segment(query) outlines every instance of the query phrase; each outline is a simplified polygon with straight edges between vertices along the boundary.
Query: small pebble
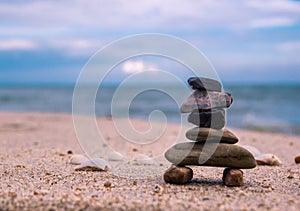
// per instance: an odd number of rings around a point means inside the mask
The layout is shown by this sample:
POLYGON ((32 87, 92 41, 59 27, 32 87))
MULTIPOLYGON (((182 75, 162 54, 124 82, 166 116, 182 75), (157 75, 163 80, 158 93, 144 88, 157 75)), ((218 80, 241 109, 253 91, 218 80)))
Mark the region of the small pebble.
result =
POLYGON ((113 151, 109 153, 108 156, 108 160, 111 161, 120 161, 124 159, 124 158, 120 153, 116 152, 113 152, 113 151))
POLYGON ((84 161, 82 164, 75 168, 76 171, 107 171, 111 168, 109 164, 106 160, 99 158, 94 158, 90 160, 84 161))
POLYGON ((157 184, 156 184, 154 188, 154 192, 157 193, 162 193, 164 189, 163 187, 157 184))
POLYGON ((67 154, 73 154, 73 153, 70 149, 69 151, 68 149, 67 154))
POLYGON ((225 168, 222 179, 224 185, 231 187, 239 187, 243 185, 243 171, 239 169, 225 168))
POLYGON ((133 158, 133 163, 137 165, 155 165, 156 163, 156 161, 148 156, 144 154, 136 154, 133 158))
POLYGON ((79 165, 84 162, 88 160, 88 158, 80 154, 75 154, 71 156, 70 160, 70 164, 79 165))
POLYGON ((17 168, 21 168, 25 169, 26 168, 25 165, 17 164, 19 165, 14 166, 17 168))
POLYGON ((278 166, 282 164, 281 160, 275 155, 273 154, 260 154, 262 155, 255 156, 255 159, 257 163, 257 165, 265 165, 274 166, 278 166))
POLYGON ((298 156, 296 156, 295 159, 295 163, 298 164, 300 163, 300 155, 298 156))
POLYGON ((265 184, 261 186, 264 188, 270 188, 270 185, 269 184, 265 184))
POLYGON ((111 187, 111 182, 110 181, 106 181, 104 184, 104 187, 108 188, 111 187))
POLYGON ((164 177, 164 179, 166 183, 179 184, 184 184, 190 181, 193 177, 193 171, 191 168, 178 166, 173 165, 165 172, 164 177))

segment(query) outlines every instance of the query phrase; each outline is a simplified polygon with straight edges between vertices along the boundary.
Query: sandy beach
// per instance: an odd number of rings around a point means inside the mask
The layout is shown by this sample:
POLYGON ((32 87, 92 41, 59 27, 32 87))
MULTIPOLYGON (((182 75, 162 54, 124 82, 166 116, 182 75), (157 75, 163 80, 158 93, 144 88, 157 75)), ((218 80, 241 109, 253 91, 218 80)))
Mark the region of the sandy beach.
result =
MULTIPOLYGON (((300 155, 300 137, 271 133, 249 131, 230 128, 240 138, 239 145, 252 145, 264 153, 272 153, 279 157, 283 164, 279 166, 258 166, 254 169, 244 170, 244 186, 232 188, 224 186, 221 181, 223 168, 203 167, 191 167, 194 171, 194 178, 191 183, 184 185, 176 185, 166 184, 161 176, 145 179, 132 179, 118 177, 109 172, 74 171, 74 165, 69 164, 70 154, 84 154, 78 142, 73 125, 72 116, 68 114, 13 113, 0 113, 0 179, 1 183, 0 192, 0 210, 63 210, 67 209, 82 210, 106 209, 123 210, 271 210, 300 210, 300 165, 295 164, 294 157, 300 155), (110 183, 110 187, 104 187, 105 182, 110 183)), ((110 140, 112 144, 120 142, 121 138, 114 129, 110 118, 99 118, 105 139, 110 140)), ((168 124, 166 132, 160 139, 167 140, 160 147, 165 149, 171 144, 179 129, 179 125, 173 124, 168 124)), ((140 120, 135 120, 136 125, 142 128, 147 127, 147 123, 140 120)), ((131 149, 143 153, 142 149, 131 149)), ((162 166, 167 168, 165 162, 162 166)), ((186 128, 194 127, 190 125, 186 128)))

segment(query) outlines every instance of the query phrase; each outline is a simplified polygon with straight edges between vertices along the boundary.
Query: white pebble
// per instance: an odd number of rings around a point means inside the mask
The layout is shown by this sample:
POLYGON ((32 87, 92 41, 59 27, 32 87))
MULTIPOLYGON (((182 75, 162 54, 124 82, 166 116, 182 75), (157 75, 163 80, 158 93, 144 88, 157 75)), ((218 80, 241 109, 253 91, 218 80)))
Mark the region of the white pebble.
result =
POLYGON ((133 163, 137 165, 154 165, 156 164, 155 160, 144 154, 136 154, 133 158, 133 163))
POLYGON ((83 155, 79 154, 75 154, 71 156, 70 160, 70 164, 79 165, 84 162, 88 160, 88 158, 83 155))
POLYGON ((255 156, 255 159, 258 165, 262 165, 277 166, 281 165, 283 163, 280 160, 276 155, 272 154, 259 154, 261 155, 255 156))
POLYGON ((124 159, 124 158, 120 153, 116 152, 110 152, 108 155, 108 160, 111 161, 120 161, 124 159))
POLYGON ((107 171, 111 168, 108 162, 105 160, 101 158, 94 158, 86 161, 82 163, 82 164, 75 168, 75 170, 82 171, 86 171, 84 170, 91 171, 107 171))

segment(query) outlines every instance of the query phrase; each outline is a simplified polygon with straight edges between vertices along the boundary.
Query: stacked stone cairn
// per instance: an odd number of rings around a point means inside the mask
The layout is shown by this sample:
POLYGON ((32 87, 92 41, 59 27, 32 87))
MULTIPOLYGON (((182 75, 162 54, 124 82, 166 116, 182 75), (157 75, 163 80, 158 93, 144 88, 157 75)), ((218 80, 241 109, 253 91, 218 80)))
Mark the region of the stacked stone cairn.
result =
POLYGON ((180 184, 188 183, 193 177, 193 170, 187 166, 202 166, 225 167, 222 180, 224 185, 229 186, 243 186, 243 173, 241 169, 248 169, 256 167, 256 162, 253 155, 241 146, 235 145, 239 140, 232 132, 224 128, 226 122, 224 109, 230 107, 233 101, 231 94, 222 91, 222 86, 218 81, 211 79, 199 77, 190 77, 188 82, 192 89, 196 91, 188 97, 183 103, 180 109, 181 113, 190 113, 188 117, 188 122, 198 126, 187 131, 186 138, 192 141, 177 144, 168 149, 165 154, 166 159, 173 164, 164 174, 164 179, 167 183, 180 184))

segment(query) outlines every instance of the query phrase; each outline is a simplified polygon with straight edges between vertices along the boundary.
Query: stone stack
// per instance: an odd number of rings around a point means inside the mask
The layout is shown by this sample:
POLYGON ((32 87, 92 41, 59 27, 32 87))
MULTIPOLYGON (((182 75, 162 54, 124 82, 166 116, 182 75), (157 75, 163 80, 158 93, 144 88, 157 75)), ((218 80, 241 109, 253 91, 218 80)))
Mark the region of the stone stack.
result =
POLYGON ((181 113, 190 113, 188 117, 189 122, 197 126, 187 131, 186 138, 192 141, 176 144, 166 151, 165 156, 167 160, 174 164, 165 172, 164 177, 165 181, 169 183, 182 184, 189 182, 193 176, 193 170, 185 166, 203 166, 226 167, 223 173, 223 183, 228 186, 239 186, 243 185, 243 172, 239 169, 248 169, 256 167, 256 162, 252 154, 242 147, 235 145, 239 140, 232 132, 224 128, 226 122, 224 109, 230 107, 233 101, 231 94, 222 91, 222 86, 218 81, 206 78, 193 77, 188 80, 189 84, 194 91, 183 103, 180 109, 181 113))

